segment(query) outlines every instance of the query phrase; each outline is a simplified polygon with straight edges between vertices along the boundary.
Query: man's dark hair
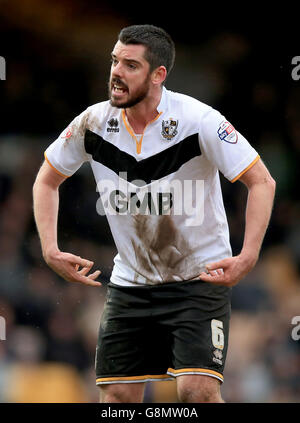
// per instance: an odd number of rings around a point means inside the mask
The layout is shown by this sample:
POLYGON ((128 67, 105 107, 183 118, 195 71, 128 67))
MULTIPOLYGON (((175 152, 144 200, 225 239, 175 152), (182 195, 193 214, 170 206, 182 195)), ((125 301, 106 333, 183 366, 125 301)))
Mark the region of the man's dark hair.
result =
POLYGON ((119 35, 118 40, 125 44, 140 44, 146 46, 145 54, 145 58, 148 62, 150 66, 150 72, 160 66, 165 66, 168 75, 169 74, 174 64, 175 56, 175 46, 173 40, 167 32, 161 28, 151 25, 132 25, 122 29, 119 35))

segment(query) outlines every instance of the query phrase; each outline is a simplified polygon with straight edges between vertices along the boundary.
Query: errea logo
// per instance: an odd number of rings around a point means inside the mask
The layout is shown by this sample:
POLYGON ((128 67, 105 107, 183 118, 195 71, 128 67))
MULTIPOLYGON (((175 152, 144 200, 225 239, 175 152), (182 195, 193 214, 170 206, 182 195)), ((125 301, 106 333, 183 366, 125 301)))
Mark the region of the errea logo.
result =
POLYGON ((111 132, 115 133, 119 132, 119 126, 118 128, 119 124, 118 119, 114 118, 112 118, 106 123, 108 123, 107 132, 111 132))

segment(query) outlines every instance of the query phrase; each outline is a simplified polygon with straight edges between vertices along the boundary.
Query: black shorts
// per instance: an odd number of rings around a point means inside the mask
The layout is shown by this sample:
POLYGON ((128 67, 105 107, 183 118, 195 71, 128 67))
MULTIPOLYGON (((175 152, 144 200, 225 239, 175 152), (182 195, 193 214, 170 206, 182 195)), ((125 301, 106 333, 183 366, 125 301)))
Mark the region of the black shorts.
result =
POLYGON ((108 285, 106 302, 101 319, 95 363, 96 373, 96 384, 147 382, 147 381, 170 380, 180 375, 195 374, 212 376, 223 382, 223 373, 227 351, 230 313, 230 303, 231 289, 223 286, 218 286, 198 280, 133 287, 123 287, 110 283, 108 285))

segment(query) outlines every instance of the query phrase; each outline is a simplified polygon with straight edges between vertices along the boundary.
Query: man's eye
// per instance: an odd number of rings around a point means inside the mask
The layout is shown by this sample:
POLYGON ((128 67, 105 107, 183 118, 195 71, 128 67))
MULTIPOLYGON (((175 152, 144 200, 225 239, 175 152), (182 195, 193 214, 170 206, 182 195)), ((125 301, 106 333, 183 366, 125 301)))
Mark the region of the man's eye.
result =
POLYGON ((134 64, 128 64, 128 67, 133 70, 136 69, 136 65, 134 64))

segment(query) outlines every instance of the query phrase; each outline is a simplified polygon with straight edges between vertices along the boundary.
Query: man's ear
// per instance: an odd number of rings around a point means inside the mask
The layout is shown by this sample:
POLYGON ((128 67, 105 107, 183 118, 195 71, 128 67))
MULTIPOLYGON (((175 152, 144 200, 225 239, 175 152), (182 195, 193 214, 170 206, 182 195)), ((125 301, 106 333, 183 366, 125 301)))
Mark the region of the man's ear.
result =
POLYGON ((165 67, 166 66, 160 66, 154 70, 151 75, 151 79, 153 84, 157 85, 161 85, 165 80, 167 75, 167 71, 165 67))

